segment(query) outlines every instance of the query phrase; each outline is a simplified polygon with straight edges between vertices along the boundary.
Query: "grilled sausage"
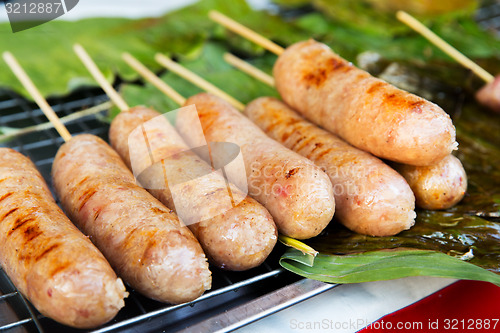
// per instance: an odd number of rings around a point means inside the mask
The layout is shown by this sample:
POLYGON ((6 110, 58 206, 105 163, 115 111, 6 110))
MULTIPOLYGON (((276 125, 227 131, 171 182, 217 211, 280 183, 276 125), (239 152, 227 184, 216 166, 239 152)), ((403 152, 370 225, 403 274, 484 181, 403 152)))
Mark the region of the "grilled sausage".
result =
MULTIPOLYGON (((281 234, 300 239, 304 239, 316 236, 328 225, 334 213, 335 207, 332 185, 326 173, 307 159, 286 148, 270 138, 248 119, 229 104, 217 97, 209 94, 202 93, 187 99, 186 105, 195 104, 197 109, 204 133, 208 141, 215 142, 232 142, 240 146, 245 165, 248 185, 248 193, 267 208, 273 217, 281 234)), ((199 121, 185 116, 182 112, 177 118, 177 128, 188 144, 193 140, 191 130, 193 122, 199 121)))
POLYGON ((416 196, 416 205, 421 208, 435 210, 450 208, 456 204, 464 197, 467 187, 467 178, 466 173, 459 159, 451 154, 435 165, 424 167, 420 167, 398 164, 394 164, 395 169, 405 178, 416 196))
POLYGON ((401 90, 355 67, 334 53, 325 45, 312 40, 292 44, 276 61, 273 71, 277 88, 285 102, 308 119, 330 131, 356 147, 369 152, 376 156, 401 163, 420 166, 435 164, 451 153, 457 146, 455 139, 455 129, 450 118, 440 107, 419 97, 401 90))
POLYGON ((493 81, 488 83, 484 86, 477 92, 475 96, 478 102, 484 105, 492 110, 496 112, 500 112, 500 75, 495 77, 493 81))
POLYGON ((170 303, 180 303, 194 300, 211 286, 211 276, 205 256, 199 244, 191 232, 183 224, 174 213, 165 207, 145 190, 136 184, 134 177, 115 151, 98 137, 91 135, 80 135, 74 137, 60 148, 55 158, 53 166, 53 180, 56 191, 66 212, 83 232, 88 235, 103 253, 120 276, 135 289, 153 299, 170 303))
POLYGON ((263 97, 255 100, 247 105, 244 113, 272 138, 305 157, 311 160, 324 169, 329 176, 334 186, 334 191, 336 206, 336 216, 340 222, 350 229, 356 232, 373 236, 387 236, 396 234, 403 230, 409 229, 413 224, 416 215, 414 211, 415 201, 414 195, 405 180, 395 171, 378 159, 370 154, 353 147, 337 137, 305 120, 284 103, 276 99, 268 97, 263 97))
POLYGON ((112 122, 109 134, 111 144, 131 169, 138 174, 152 166, 156 171, 149 175, 156 181, 163 181, 163 174, 167 175, 167 183, 173 185, 175 180, 175 201, 170 189, 159 186, 146 186, 149 192, 167 206, 173 209, 177 206, 183 213, 182 218, 200 242, 209 260, 219 267, 231 270, 246 270, 260 265, 267 257, 277 241, 277 231, 273 219, 266 209, 235 186, 230 184, 230 197, 225 179, 217 173, 213 172, 212 168, 193 152, 189 148, 165 117, 153 110, 142 107, 136 107, 121 113, 112 122), (143 145, 146 136, 149 145, 147 151, 143 145), (203 178, 193 177, 201 174, 203 178), (132 161, 135 165, 132 169, 132 161))
POLYGON ((41 313, 63 324, 79 328, 92 328, 103 324, 112 319, 124 305, 123 299, 127 294, 124 286, 102 254, 98 250, 71 222, 58 207, 41 175, 29 159, 16 151, 6 148, 0 148, 0 264, 19 291, 30 300, 41 313))

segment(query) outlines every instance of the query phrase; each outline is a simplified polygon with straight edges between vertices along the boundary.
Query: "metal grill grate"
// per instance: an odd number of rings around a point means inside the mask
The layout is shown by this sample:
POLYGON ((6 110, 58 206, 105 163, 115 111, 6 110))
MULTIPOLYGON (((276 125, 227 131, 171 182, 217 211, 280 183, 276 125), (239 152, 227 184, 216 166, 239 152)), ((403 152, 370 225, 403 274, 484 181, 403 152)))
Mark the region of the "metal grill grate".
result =
MULTIPOLYGON (((278 259, 284 249, 279 244, 266 262, 259 267, 246 272, 226 272, 212 267, 213 279, 213 288, 201 297, 190 303, 173 306, 150 300, 129 289, 130 295, 126 301, 126 306, 112 322, 94 331, 97 332, 128 331, 134 328, 144 332, 161 330, 176 331, 206 319, 298 281, 298 277, 279 268, 278 259)), ((56 323, 40 314, 16 289, 4 272, 0 268, 0 331, 16 332, 72 332, 69 328, 56 323)), ((49 185, 51 185, 50 172, 53 158, 63 141, 53 128, 16 137, 0 144, 17 150, 30 158, 37 166, 49 185)), ((9 91, 0 90, 0 127, 24 128, 48 122, 37 105, 9 91)), ((60 118, 84 109, 105 102, 107 98, 100 89, 85 89, 74 93, 67 97, 48 100, 60 118)), ((66 124, 71 134, 91 133, 107 140, 108 125, 92 116, 87 116, 66 124)))

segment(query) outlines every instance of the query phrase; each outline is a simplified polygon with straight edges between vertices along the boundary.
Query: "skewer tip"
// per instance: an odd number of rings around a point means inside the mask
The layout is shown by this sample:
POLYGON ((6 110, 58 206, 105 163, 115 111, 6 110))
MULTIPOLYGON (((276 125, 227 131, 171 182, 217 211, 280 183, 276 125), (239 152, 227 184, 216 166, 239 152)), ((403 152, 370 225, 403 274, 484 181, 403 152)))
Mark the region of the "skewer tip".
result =
POLYGON ((13 54, 9 51, 4 51, 2 54, 3 59, 6 61, 10 60, 8 59, 12 59, 14 58, 13 54))

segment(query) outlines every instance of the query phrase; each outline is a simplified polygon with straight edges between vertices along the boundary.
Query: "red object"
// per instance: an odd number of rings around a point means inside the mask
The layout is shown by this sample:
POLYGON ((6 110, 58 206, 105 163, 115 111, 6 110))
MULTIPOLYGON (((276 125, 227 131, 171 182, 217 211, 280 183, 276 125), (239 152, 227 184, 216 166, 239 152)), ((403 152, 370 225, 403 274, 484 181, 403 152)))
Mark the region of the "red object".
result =
POLYGON ((485 282, 462 280, 442 289, 419 301, 393 313, 387 315, 369 325, 360 331, 361 333, 376 332, 472 332, 500 332, 500 288, 491 283, 485 282))

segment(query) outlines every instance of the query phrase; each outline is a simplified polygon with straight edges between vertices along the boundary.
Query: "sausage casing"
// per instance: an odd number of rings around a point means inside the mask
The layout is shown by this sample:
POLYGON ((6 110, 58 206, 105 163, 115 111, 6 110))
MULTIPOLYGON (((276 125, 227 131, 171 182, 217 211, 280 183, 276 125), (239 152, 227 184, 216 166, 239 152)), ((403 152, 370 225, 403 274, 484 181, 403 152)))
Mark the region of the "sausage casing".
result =
POLYGON ((437 164, 430 166, 421 167, 397 164, 394 165, 395 169, 405 178, 415 194, 416 200, 416 205, 421 208, 435 210, 450 208, 459 202, 464 196, 467 189, 467 175, 459 159, 450 154, 437 164))
MULTIPOLYGON (((213 95, 202 93, 187 99, 186 105, 195 104, 198 112, 198 116, 207 140, 213 142, 231 142, 240 146, 244 162, 248 184, 248 193, 267 208, 273 217, 281 234, 300 239, 304 239, 316 236, 328 225, 334 213, 335 207, 332 185, 326 173, 309 160, 286 148, 270 138, 248 119, 229 104, 221 99, 213 95)), ((190 145, 192 124, 199 120, 177 116, 177 127, 181 135, 190 145)))
POLYGON ((127 294, 123 284, 99 250, 71 222, 63 213, 54 200, 44 180, 32 162, 26 157, 12 149, 0 148, 0 264, 19 291, 28 298, 41 313, 63 324, 79 328, 92 328, 103 324, 112 319, 124 305, 123 299, 127 294))
POLYGON ((401 163, 421 166, 435 164, 451 153, 457 146, 455 139, 455 129, 449 116, 438 106, 422 98, 399 89, 379 79, 356 67, 331 51, 326 45, 312 40, 292 44, 276 61, 273 71, 277 88, 285 102, 308 119, 340 137, 349 143, 376 156, 401 163))
POLYGON ((175 209, 177 204, 187 216, 182 218, 200 242, 211 262, 220 267, 231 270, 246 270, 260 265, 267 257, 272 250, 277 240, 277 231, 273 219, 266 209, 235 186, 230 184, 231 199, 235 203, 232 207, 226 181, 189 148, 166 118, 156 111, 142 107, 136 107, 121 113, 113 120, 110 129, 110 142, 130 168, 132 164, 130 151, 135 164, 133 171, 139 173, 155 163, 163 162, 157 173, 150 175, 158 179, 163 179, 166 173, 169 186, 175 181, 175 201, 171 189, 158 186, 147 190, 168 207, 175 209), (147 137, 148 149, 144 150, 143 143, 147 137))
POLYGON ((410 228, 413 224, 416 215, 414 211, 415 201, 414 195, 403 177, 377 158, 348 144, 339 138, 305 120, 284 103, 276 99, 268 97, 259 98, 248 104, 244 113, 272 138, 300 154, 308 158, 324 169, 331 179, 334 189, 336 208, 336 218, 347 227, 356 232, 373 236, 386 236, 393 235, 410 228))
POLYGON ((84 233, 90 236, 92 240, 103 253, 120 276, 135 289, 151 298, 168 303, 180 303, 194 300, 211 286, 211 276, 206 258, 196 238, 175 214, 164 206, 136 183, 134 177, 115 151, 101 139, 92 135, 83 134, 74 137, 60 148, 55 158, 53 166, 53 180, 56 191, 66 212, 84 233))

